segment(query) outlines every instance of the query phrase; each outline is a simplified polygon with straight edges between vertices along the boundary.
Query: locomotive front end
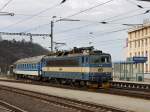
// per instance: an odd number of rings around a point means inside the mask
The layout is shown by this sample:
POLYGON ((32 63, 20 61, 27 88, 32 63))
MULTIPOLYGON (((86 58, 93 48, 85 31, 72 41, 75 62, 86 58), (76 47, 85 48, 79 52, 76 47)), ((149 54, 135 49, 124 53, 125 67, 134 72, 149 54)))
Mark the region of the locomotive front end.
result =
POLYGON ((98 87, 106 88, 104 87, 109 87, 109 83, 112 79, 112 67, 111 56, 108 54, 103 54, 103 53, 100 55, 91 55, 90 58, 90 72, 89 77, 90 81, 94 84, 91 84, 98 87))

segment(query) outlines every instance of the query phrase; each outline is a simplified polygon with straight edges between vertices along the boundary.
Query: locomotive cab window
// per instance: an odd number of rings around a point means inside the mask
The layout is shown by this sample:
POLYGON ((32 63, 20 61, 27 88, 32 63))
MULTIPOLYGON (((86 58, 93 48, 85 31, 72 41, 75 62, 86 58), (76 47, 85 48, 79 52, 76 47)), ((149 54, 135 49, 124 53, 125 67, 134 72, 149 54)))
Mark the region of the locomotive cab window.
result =
POLYGON ((90 63, 96 64, 103 63, 110 63, 111 61, 110 56, 108 55, 104 56, 100 56, 96 55, 98 56, 91 56, 90 61, 90 63))
POLYGON ((108 56, 102 56, 101 58, 101 62, 104 63, 109 63, 110 61, 108 60, 110 60, 108 56))

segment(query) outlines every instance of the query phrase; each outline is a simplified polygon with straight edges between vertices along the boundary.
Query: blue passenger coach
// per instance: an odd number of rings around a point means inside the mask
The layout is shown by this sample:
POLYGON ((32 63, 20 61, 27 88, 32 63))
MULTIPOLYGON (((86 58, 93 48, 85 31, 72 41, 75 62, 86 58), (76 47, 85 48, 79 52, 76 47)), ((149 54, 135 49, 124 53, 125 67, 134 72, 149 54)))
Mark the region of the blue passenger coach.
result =
POLYGON ((41 77, 42 73, 42 68, 45 64, 43 61, 44 55, 40 56, 39 56, 27 58, 21 59, 14 63, 14 67, 13 71, 15 75, 16 74, 19 76, 30 76, 41 77))

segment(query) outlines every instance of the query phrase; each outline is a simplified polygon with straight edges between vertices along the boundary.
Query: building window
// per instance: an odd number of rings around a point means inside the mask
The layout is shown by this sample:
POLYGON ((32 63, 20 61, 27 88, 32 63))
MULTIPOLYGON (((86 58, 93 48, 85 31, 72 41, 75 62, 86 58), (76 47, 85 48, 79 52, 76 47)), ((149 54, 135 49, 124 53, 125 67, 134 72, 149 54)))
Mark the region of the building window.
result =
POLYGON ((142 50, 142 56, 144 56, 144 52, 142 50))
POLYGON ((149 34, 148 33, 148 28, 145 28, 145 35, 149 34))
POLYGON ((145 39, 145 46, 147 46, 147 39, 145 39))
POLYGON ((140 31, 138 31, 138 37, 140 37, 140 31))
POLYGON ((144 44, 144 40, 142 40, 142 45, 141 46, 145 45, 144 44))
POLYGON ((138 42, 138 47, 140 47, 140 39, 138 42))
POLYGON ((142 28, 142 36, 144 36, 144 30, 142 28))
POLYGON ((140 36, 142 36, 142 30, 140 30, 140 36))
POLYGON ((138 56, 140 56, 140 52, 138 52, 138 56))
POLYGON ((132 34, 130 32, 129 35, 130 41, 132 38, 132 34))
POLYGON ((130 48, 132 48, 132 42, 130 42, 130 48))
POLYGON ((146 51, 145 54, 146 57, 148 57, 148 51, 146 51))
POLYGON ((130 53, 130 57, 132 57, 132 53, 130 53))
POLYGON ((150 34, 150 26, 148 29, 148 33, 150 34))
POLYGON ((137 54, 135 51, 135 58, 137 54))
POLYGON ((146 64, 146 72, 148 72, 148 64, 146 64))

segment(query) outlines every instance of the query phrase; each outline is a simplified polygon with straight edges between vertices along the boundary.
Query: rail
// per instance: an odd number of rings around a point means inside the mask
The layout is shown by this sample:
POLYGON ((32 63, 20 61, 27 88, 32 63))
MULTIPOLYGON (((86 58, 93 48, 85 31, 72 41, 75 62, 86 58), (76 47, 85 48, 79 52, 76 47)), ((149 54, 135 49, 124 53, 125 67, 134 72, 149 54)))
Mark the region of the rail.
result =
POLYGON ((8 109, 9 111, 10 112, 28 112, 26 111, 21 109, 15 106, 1 100, 0 101, 0 105, 8 109))
POLYGON ((4 86, 0 86, 0 89, 7 91, 11 91, 11 92, 19 94, 28 96, 43 100, 44 101, 59 105, 73 109, 78 110, 76 111, 87 112, 102 112, 100 111, 107 112, 130 112, 132 111, 124 110, 120 109, 109 106, 104 105, 94 104, 89 102, 85 102, 78 100, 77 100, 66 98, 50 95, 45 94, 41 93, 39 93, 31 91, 15 88, 4 86))

